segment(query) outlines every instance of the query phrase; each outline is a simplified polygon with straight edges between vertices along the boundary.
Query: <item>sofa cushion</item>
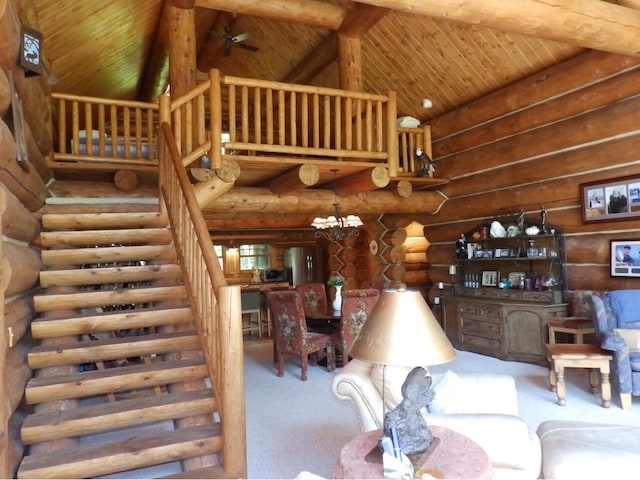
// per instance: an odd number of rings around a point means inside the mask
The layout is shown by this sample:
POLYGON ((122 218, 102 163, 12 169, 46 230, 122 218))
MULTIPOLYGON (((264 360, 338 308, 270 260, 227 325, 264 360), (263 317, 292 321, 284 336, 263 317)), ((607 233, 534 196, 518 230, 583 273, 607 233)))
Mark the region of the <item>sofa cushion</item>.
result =
POLYGON ((635 351, 640 351, 640 329, 633 329, 617 328, 613 330, 616 334, 623 338, 628 347, 630 352, 635 351))
POLYGON ((627 289, 623 290, 617 290, 608 292, 607 294, 610 300, 611 308, 617 319, 618 326, 623 328, 628 327, 633 328, 633 323, 640 322, 640 309, 638 309, 638 303, 640 299, 640 289, 627 289))
POLYGON ((434 383, 433 388, 435 394, 433 401, 429 404, 428 409, 430 413, 436 413, 441 414, 457 412, 461 410, 460 402, 469 402, 464 398, 464 394, 462 390, 462 383, 460 377, 450 370, 445 373, 434 383))
POLYGON ((375 365, 371 370, 371 380, 379 394, 384 399, 384 403, 387 410, 393 410, 403 399, 401 391, 404 382, 408 374, 415 367, 397 366, 389 366, 375 365), (383 379, 384 381, 384 390, 383 387, 383 379))

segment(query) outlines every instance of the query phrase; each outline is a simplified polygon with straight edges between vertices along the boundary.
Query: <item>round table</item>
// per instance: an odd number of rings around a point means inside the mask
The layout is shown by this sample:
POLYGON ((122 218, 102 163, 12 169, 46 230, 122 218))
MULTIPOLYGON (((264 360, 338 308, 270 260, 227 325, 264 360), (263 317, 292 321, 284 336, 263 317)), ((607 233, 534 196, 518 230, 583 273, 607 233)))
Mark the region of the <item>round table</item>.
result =
MULTIPOLYGON (((475 442, 463 435, 447 428, 435 426, 428 426, 434 437, 440 439, 438 443, 422 466, 426 471, 442 472, 444 478, 475 479, 494 479, 493 470, 486 452, 475 442)), ((381 429, 361 434, 351 440, 342 448, 338 462, 334 468, 331 478, 358 479, 383 479, 383 467, 381 461, 369 461, 365 458, 374 448, 382 435, 381 429)))

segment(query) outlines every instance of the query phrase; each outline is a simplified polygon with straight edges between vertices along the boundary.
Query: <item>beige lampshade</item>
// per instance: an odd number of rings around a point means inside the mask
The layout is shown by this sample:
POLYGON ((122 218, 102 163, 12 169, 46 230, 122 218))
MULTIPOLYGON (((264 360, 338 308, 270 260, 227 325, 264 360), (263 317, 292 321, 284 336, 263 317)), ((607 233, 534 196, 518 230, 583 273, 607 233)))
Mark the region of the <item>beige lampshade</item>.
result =
POLYGON ((418 291, 404 289, 384 290, 348 353, 354 358, 382 365, 409 366, 432 366, 452 361, 457 356, 455 351, 423 297, 418 291))

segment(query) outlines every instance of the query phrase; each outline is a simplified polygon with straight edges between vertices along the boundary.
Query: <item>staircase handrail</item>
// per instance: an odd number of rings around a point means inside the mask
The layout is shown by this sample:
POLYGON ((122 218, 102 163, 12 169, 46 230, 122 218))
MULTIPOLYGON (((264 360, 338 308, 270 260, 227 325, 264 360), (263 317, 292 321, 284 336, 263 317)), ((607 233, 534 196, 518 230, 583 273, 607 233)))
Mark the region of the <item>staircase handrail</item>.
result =
POLYGON ((171 127, 167 121, 160 124, 160 191, 169 219, 189 298, 196 322, 196 327, 202 343, 210 379, 218 403, 222 427, 224 470, 231 476, 240 476, 246 479, 246 444, 243 355, 240 290, 240 286, 228 286, 214 251, 213 244, 177 147, 171 127))

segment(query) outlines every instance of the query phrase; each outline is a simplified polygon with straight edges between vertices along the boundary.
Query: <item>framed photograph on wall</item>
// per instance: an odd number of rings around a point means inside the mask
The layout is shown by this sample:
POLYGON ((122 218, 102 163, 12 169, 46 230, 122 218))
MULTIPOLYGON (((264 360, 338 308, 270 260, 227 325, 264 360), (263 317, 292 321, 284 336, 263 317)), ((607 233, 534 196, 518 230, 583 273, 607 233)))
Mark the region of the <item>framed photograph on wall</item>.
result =
POLYGON ((610 258, 611 270, 611 276, 640 277, 640 240, 617 240, 610 242, 611 248, 610 258))
POLYGON ((603 181, 581 184, 582 212, 584 222, 624 220, 640 216, 640 176, 627 176, 603 181))

